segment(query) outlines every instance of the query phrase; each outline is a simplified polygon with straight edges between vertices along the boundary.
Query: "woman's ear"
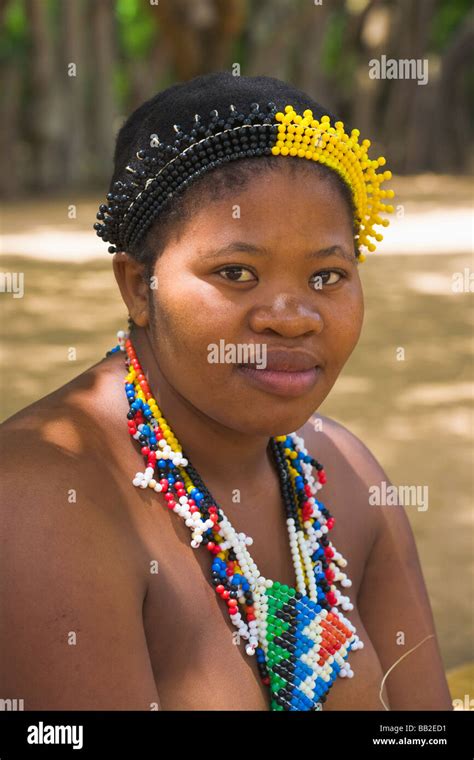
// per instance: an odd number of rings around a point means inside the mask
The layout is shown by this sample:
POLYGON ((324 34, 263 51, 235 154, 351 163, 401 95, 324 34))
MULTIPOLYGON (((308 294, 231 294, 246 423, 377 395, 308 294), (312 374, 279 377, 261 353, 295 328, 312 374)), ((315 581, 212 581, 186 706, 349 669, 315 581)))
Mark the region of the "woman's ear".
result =
POLYGON ((146 327, 149 323, 149 287, 144 277, 145 265, 139 263, 132 257, 128 254, 123 252, 117 252, 113 258, 113 266, 114 274, 120 290, 123 299, 128 309, 129 314, 137 326, 146 327))

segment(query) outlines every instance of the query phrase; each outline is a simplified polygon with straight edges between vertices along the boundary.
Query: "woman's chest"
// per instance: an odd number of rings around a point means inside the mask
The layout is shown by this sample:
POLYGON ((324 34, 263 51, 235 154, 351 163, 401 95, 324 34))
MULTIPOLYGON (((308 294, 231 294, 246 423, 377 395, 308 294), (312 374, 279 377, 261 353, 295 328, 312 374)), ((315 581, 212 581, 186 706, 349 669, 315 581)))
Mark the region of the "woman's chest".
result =
MULTIPOLYGON (((261 681, 257 661, 245 651, 246 642, 232 623, 229 608, 216 592, 211 580, 211 555, 203 546, 195 550, 190 545, 191 533, 179 517, 170 511, 158 500, 143 525, 142 538, 151 561, 148 588, 143 608, 144 627, 162 710, 270 710, 270 691, 261 681)), ((354 678, 336 678, 323 710, 352 709, 383 710, 378 694, 383 675, 377 655, 355 607, 347 616, 364 644, 364 648, 349 653, 349 661, 354 672, 354 678)), ((295 575, 284 514, 277 518, 280 505, 276 503, 273 518, 262 526, 257 514, 233 512, 235 527, 253 537, 254 543, 249 550, 261 573, 266 577, 294 586, 295 575)), ((334 539, 335 546, 348 560, 347 573, 355 582, 348 591, 354 606, 363 566, 360 543, 365 537, 354 535, 354 526, 346 531, 339 520, 339 546, 334 539), (359 546, 359 551, 351 552, 350 546, 359 546)))

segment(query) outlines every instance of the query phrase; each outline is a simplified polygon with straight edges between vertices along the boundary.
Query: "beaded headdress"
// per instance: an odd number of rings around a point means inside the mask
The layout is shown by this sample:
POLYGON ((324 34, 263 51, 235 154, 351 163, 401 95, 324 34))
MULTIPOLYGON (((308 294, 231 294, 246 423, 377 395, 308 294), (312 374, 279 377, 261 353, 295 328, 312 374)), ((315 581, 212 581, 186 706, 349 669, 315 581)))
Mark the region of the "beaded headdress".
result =
POLYGON ((231 161, 260 156, 294 157, 317 162, 336 172, 350 189, 355 209, 355 237, 358 260, 365 261, 364 249, 373 252, 383 236, 375 230, 375 225, 388 226, 388 220, 379 215, 393 212, 393 206, 383 201, 394 197, 394 191, 381 189, 382 183, 393 176, 388 170, 377 171, 387 163, 383 156, 373 159, 369 158, 370 139, 359 140, 360 132, 356 129, 347 132, 342 121, 335 119, 305 94, 278 80, 265 77, 236 77, 224 72, 201 77, 171 88, 143 106, 155 103, 160 114, 154 120, 149 118, 144 126, 150 128, 146 140, 134 144, 132 156, 119 179, 114 178, 107 197, 108 203, 100 206, 95 227, 98 237, 110 243, 109 252, 132 251, 139 245, 158 216, 177 195, 206 173, 231 161), (159 123, 164 124, 169 136, 170 124, 166 120, 176 112, 180 112, 189 123, 182 125, 172 123, 172 139, 163 139, 154 128, 159 123), (211 108, 208 119, 198 113, 190 114, 195 102, 203 107, 220 100, 219 107, 211 108), (272 100, 256 100, 255 95, 275 95, 280 107, 272 100))

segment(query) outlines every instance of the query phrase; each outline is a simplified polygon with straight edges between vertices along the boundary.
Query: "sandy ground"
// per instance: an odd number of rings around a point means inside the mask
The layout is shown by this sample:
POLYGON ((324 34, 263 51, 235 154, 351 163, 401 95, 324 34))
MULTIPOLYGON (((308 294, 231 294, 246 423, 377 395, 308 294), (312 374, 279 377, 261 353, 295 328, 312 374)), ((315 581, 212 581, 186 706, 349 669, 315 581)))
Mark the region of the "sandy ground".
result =
MULTIPOLYGON (((397 212, 380 250, 368 257, 361 270, 367 312, 361 339, 330 395, 319 411, 340 421, 362 439, 379 460, 393 484, 427 485, 429 489, 429 509, 406 508, 415 534, 453 698, 474 697, 472 640, 474 483, 473 474, 473 327, 472 184, 469 180, 427 175, 395 181, 397 212), (396 352, 402 346, 406 359, 397 361, 396 352)), ((59 386, 100 359, 115 342, 115 332, 126 325, 126 313, 116 288, 106 247, 91 230, 100 198, 65 198, 5 204, 2 216, 2 271, 24 274, 24 298, 14 298, 11 292, 0 293, 3 322, 4 391, 2 395, 2 418, 6 417, 59 386), (77 360, 68 360, 68 348, 75 347, 77 360), (76 219, 67 218, 70 206, 75 206, 76 219)))

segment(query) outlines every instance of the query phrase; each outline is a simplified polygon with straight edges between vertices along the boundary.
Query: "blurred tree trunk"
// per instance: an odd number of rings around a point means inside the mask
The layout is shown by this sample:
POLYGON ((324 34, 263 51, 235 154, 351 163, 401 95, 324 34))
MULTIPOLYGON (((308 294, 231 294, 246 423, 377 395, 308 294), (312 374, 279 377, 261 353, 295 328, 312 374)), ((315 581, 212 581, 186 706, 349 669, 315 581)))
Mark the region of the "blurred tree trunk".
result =
POLYGON ((75 0, 71 2, 61 3, 62 41, 62 80, 63 124, 64 182, 66 186, 76 186, 81 185, 86 176, 87 167, 86 162, 86 143, 85 139, 86 119, 85 101, 86 93, 86 63, 84 53, 86 17, 86 9, 84 0, 75 0))
POLYGON ((433 170, 444 172, 455 169, 468 172, 472 163, 472 155, 470 151, 471 135, 469 117, 467 78, 469 74, 474 46, 474 11, 471 11, 465 22, 456 32, 442 59, 441 75, 439 81, 433 125, 433 170), (445 115, 449 114, 449 128, 447 125, 445 115))
POLYGON ((246 17, 246 3, 242 0, 165 0, 151 9, 161 28, 160 43, 164 46, 179 81, 185 81, 198 75, 227 68, 229 64, 229 59, 234 43, 242 31, 246 17))
POLYGON ((299 51, 294 66, 294 75, 292 81, 297 82, 300 89, 309 93, 317 102, 331 110, 337 109, 338 105, 337 89, 334 80, 323 67, 323 47, 328 32, 331 16, 340 9, 343 2, 337 1, 320 5, 305 4, 296 16, 295 22, 294 49, 299 51))
MULTIPOLYGON (((422 170, 425 165, 422 157, 426 147, 426 130, 429 126, 429 99, 433 89, 428 91, 429 84, 419 85, 415 79, 394 79, 389 81, 387 106, 384 111, 384 143, 400 171, 413 173, 422 170), (427 90, 422 96, 421 91, 422 87, 427 90)), ((430 21, 433 16, 436 0, 419 0, 416 4, 410 0, 399 0, 394 7, 395 11, 387 57, 398 59, 421 59, 428 58, 427 53, 430 29, 430 21)))
POLYGON ((0 172, 0 194, 4 197, 9 197, 17 194, 19 190, 23 189, 24 180, 22 163, 20 157, 21 142, 19 138, 20 130, 21 94, 22 84, 22 73, 17 60, 13 59, 4 65, 2 73, 3 85, 0 92, 0 151, 1 155, 8 158, 9 164, 17 166, 17 172, 7 171, 0 172))
POLYGON ((93 157, 92 177, 99 181, 110 175, 113 157, 114 141, 117 125, 115 121, 116 115, 114 84, 115 61, 116 57, 114 5, 114 0, 94 0, 90 7, 92 34, 92 45, 93 51, 91 63, 92 67, 93 111, 92 127, 90 134, 92 141, 91 149, 93 157))
POLYGON ((48 15, 48 3, 43 0, 27 0, 26 8, 31 40, 31 51, 29 71, 30 81, 30 98, 27 119, 27 128, 30 139, 31 156, 30 165, 34 171, 31 180, 33 186, 40 189, 49 189, 59 184, 62 171, 61 162, 57 156, 58 143, 61 133, 61 106, 58 63, 55 59, 55 48, 52 30, 48 15))
POLYGON ((276 78, 285 79, 288 73, 288 65, 296 38, 294 21, 295 13, 301 6, 300 0, 294 3, 293 7, 289 10, 287 0, 253 0, 249 12, 246 29, 246 39, 245 62, 242 73, 251 76, 271 76, 276 78))

